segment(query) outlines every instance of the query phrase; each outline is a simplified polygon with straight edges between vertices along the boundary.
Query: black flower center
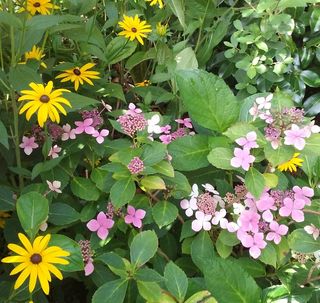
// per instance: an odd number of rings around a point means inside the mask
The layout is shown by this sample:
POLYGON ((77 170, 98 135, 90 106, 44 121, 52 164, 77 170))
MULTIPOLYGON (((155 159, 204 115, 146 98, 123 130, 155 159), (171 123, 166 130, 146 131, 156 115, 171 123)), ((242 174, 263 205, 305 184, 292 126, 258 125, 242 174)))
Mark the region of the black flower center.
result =
POLYGON ((32 5, 35 7, 40 7, 42 5, 38 2, 36 2, 32 5))
POLYGON ((49 96, 45 95, 43 95, 40 97, 40 101, 43 103, 48 103, 50 100, 49 96))
POLYGON ((42 257, 41 255, 36 253, 37 254, 33 254, 30 258, 31 263, 36 264, 38 264, 42 262, 42 257))
POLYGON ((78 76, 82 73, 81 72, 78 68, 74 68, 76 69, 73 69, 73 73, 78 76))
POLYGON ((134 34, 135 33, 137 32, 137 29, 134 27, 132 27, 131 30, 134 34))

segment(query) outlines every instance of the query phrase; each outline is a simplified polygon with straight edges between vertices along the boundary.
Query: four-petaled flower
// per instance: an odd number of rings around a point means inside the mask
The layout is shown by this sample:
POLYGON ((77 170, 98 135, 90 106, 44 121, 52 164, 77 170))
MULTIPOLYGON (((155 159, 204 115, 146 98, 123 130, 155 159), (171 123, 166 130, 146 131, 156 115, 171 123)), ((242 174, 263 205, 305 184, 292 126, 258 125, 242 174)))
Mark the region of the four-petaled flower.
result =
POLYGON ((318 238, 320 233, 320 229, 315 226, 314 224, 311 224, 306 226, 305 225, 304 229, 307 233, 313 236, 314 240, 318 240, 316 239, 318 238))
POLYGON ((62 126, 64 133, 62 135, 61 139, 62 141, 66 141, 70 139, 72 139, 70 140, 76 139, 76 134, 75 129, 72 129, 70 125, 68 123, 62 126))
POLYGON ((46 181, 46 182, 50 190, 50 191, 60 193, 62 193, 61 189, 60 191, 61 183, 60 181, 56 181, 56 180, 52 182, 51 182, 47 180, 46 181))
POLYGON ((29 138, 23 135, 22 142, 19 146, 19 147, 24 149, 24 153, 27 155, 30 155, 34 149, 38 148, 39 145, 36 143, 35 142, 35 137, 31 137, 29 138))
POLYGON ((201 211, 197 211, 195 214, 196 220, 192 221, 192 229, 197 232, 201 230, 202 229, 207 231, 211 229, 211 223, 212 215, 207 215, 205 214, 201 211))
POLYGON ((76 121, 75 124, 78 127, 75 129, 75 133, 78 134, 82 134, 84 132, 91 135, 96 131, 94 127, 92 126, 93 122, 93 120, 92 118, 88 118, 83 121, 76 121))
POLYGON ((291 200, 293 199, 286 197, 283 201, 283 206, 280 208, 279 213, 282 217, 287 217, 291 215, 292 219, 297 222, 303 222, 304 220, 304 214, 302 210, 303 209, 305 205, 305 201, 301 199, 297 199, 291 200))
POLYGON ((57 145, 54 145, 54 146, 50 148, 48 155, 50 157, 53 159, 59 157, 59 152, 63 149, 57 145))
POLYGON ((146 215, 146 211, 142 209, 135 209, 133 206, 129 205, 128 204, 127 210, 127 214, 124 219, 126 224, 131 224, 136 227, 139 228, 143 227, 142 226, 142 220, 145 216, 146 215))
POLYGON ((255 259, 259 257, 261 253, 261 249, 263 249, 265 248, 267 244, 264 240, 264 238, 263 233, 255 233, 253 236, 248 234, 242 237, 241 242, 244 247, 249 248, 249 254, 255 259))
POLYGON ((92 132, 92 136, 96 138, 97 143, 102 144, 104 141, 106 136, 108 136, 109 132, 109 130, 105 129, 103 129, 99 132, 97 129, 93 134, 92 132))
POLYGON ((300 129, 298 125, 292 123, 291 130, 288 130, 284 131, 285 135, 284 142, 285 145, 292 145, 299 150, 303 150, 305 145, 305 139, 303 138, 306 138, 308 134, 305 130, 304 128, 300 129))
POLYGON ((193 127, 192 122, 190 118, 186 118, 182 119, 176 119, 175 121, 178 123, 183 125, 184 127, 192 129, 193 127))
POLYGON ((158 134, 162 133, 162 130, 160 126, 158 125, 160 121, 160 116, 156 114, 152 116, 151 119, 148 119, 147 122, 148 125, 147 130, 149 134, 156 133, 154 134, 158 134))
POLYGON ((260 97, 256 98, 256 102, 258 105, 258 109, 263 109, 270 110, 271 108, 271 101, 273 97, 273 94, 270 94, 266 97, 260 97))
POLYGON ((246 137, 242 137, 238 139, 235 140, 236 143, 246 149, 256 148, 259 147, 259 146, 256 141, 257 139, 257 135, 255 131, 250 131, 252 132, 247 133, 246 137))
POLYGON ((185 210, 185 212, 186 216, 191 217, 193 215, 194 211, 198 209, 197 202, 195 198, 191 198, 190 200, 184 199, 180 202, 180 204, 181 208, 185 210))
POLYGON ((237 168, 241 167, 245 170, 248 171, 250 166, 250 164, 254 162, 255 158, 254 156, 250 155, 250 150, 246 149, 235 148, 234 151, 234 156, 236 156, 231 159, 231 164, 232 166, 237 168))
POLYGON ((287 234, 288 230, 288 226, 287 226, 283 224, 279 225, 279 223, 275 221, 272 221, 269 226, 270 230, 271 231, 267 234, 266 239, 269 241, 274 241, 275 244, 279 244, 281 240, 281 236, 283 236, 287 234))
POLYGON ((91 220, 87 223, 87 227, 90 231, 95 232, 97 232, 98 237, 103 240, 105 240, 107 237, 109 233, 109 229, 113 228, 114 222, 112 219, 107 218, 106 214, 103 212, 99 212, 98 216, 97 214, 97 219, 93 219, 91 220))

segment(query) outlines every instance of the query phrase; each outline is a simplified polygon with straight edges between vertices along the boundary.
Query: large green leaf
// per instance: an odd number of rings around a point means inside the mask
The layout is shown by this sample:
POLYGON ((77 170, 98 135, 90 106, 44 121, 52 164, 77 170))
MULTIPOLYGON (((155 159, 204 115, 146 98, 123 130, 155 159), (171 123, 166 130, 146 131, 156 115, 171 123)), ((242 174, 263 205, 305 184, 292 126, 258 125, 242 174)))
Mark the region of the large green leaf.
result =
POLYGON ((0 121, 0 144, 1 144, 7 149, 9 149, 8 136, 7 130, 5 126, 1 120, 0 121))
POLYGON ((7 188, 2 186, 0 186, 0 210, 3 211, 10 211, 15 209, 15 202, 13 198, 13 192, 7 188))
POLYGON ((98 289, 94 294, 92 298, 92 303, 100 303, 107 302, 118 303, 122 303, 124 300, 128 284, 128 281, 124 279, 119 279, 113 281, 107 282, 100 287, 98 289))
POLYGON ((50 205, 49 214, 49 222, 50 222, 56 225, 63 225, 72 223, 80 219, 80 214, 73 208, 67 204, 63 203, 54 203, 50 205))
POLYGON ((111 65, 116 63, 130 56, 135 50, 137 46, 137 42, 129 41, 123 37, 117 37, 112 39, 110 43, 107 45, 106 52, 105 57, 106 55, 106 62, 111 65))
POLYGON ((218 147, 213 149, 212 149, 207 158, 210 163, 214 166, 221 169, 228 170, 233 170, 234 168, 231 164, 231 160, 233 157, 233 153, 231 149, 231 148, 218 147))
POLYGON ((202 126, 215 131, 223 132, 237 120, 239 113, 239 105, 235 97, 230 89, 222 79, 215 75, 204 71, 196 70, 185 70, 177 72, 177 81, 181 97, 192 119, 202 126))
POLYGON ((261 173, 256 169, 253 167, 251 167, 245 176, 245 184, 248 190, 254 197, 259 198, 265 187, 265 179, 261 173))
POLYGON ((155 221, 160 228, 164 226, 168 225, 173 222, 176 218, 178 214, 178 210, 177 207, 173 204, 167 201, 160 201, 156 203, 156 204, 152 209, 152 214, 155 221))
POLYGON ((312 253, 316 251, 320 250, 320 241, 313 238, 312 235, 307 234, 305 230, 303 229, 296 229, 290 234, 288 239, 289 241, 289 247, 293 250, 303 253, 312 253))
POLYGON ((88 201, 95 201, 99 199, 100 193, 93 182, 89 179, 84 178, 80 177, 76 177, 72 179, 71 184, 71 189, 73 193, 73 194, 82 199, 88 201))

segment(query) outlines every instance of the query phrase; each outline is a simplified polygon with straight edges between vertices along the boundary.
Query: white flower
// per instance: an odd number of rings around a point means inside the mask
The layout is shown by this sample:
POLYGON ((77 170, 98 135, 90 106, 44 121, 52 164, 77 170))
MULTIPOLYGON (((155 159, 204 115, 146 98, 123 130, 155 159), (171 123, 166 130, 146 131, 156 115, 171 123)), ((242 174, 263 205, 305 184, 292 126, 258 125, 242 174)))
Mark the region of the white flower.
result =
POLYGON ((315 226, 314 224, 311 224, 306 226, 305 225, 304 229, 307 233, 313 236, 314 240, 318 240, 316 239, 318 238, 320 233, 320 229, 315 226))
POLYGON ((270 94, 266 97, 258 97, 256 100, 257 105, 258 103, 258 109, 264 109, 268 110, 271 109, 271 101, 273 97, 273 94, 270 94))
POLYGON ((206 184, 202 184, 202 187, 207 191, 219 196, 219 192, 215 190, 215 189, 211 184, 207 183, 206 184))
POLYGON ((60 181, 55 181, 51 182, 47 180, 46 181, 50 190, 54 192, 61 193, 62 193, 61 189, 60 191, 61 183, 60 181))
POLYGON ((211 225, 210 221, 212 217, 211 215, 207 215, 200 211, 198 211, 195 213, 196 221, 195 219, 192 223, 192 230, 196 231, 197 232, 201 230, 202 229, 207 231, 211 229, 211 225))
POLYGON ((186 216, 190 217, 192 216, 194 211, 198 209, 195 198, 194 198, 189 199, 191 200, 183 199, 180 203, 181 208, 185 210, 185 212, 186 216))
POLYGON ((160 122, 160 116, 156 114, 152 116, 150 120, 149 118, 147 121, 148 127, 147 129, 148 133, 153 133, 158 134, 162 133, 161 127, 157 124, 160 122))
POLYGON ((199 193, 198 186, 197 184, 193 184, 191 194, 189 196, 193 198, 194 198, 198 197, 199 193))
POLYGON ((224 229, 228 228, 227 227, 228 221, 225 217, 227 212, 226 211, 225 209, 221 209, 220 211, 216 211, 211 221, 213 225, 218 225, 220 222, 220 227, 224 229))
POLYGON ((237 215, 239 215, 245 210, 245 206, 243 204, 239 203, 234 203, 232 204, 233 208, 233 213, 237 215))
POLYGON ((320 127, 317 125, 315 125, 315 121, 313 120, 310 124, 305 127, 304 129, 307 135, 306 137, 309 138, 312 134, 313 133, 319 133, 320 131, 320 127))

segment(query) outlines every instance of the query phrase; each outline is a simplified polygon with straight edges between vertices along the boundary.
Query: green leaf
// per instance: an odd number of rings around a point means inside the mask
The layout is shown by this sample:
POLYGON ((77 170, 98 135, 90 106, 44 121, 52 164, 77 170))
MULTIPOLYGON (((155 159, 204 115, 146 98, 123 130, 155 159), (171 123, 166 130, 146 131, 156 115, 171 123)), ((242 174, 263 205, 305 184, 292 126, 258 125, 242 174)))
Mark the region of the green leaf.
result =
POLYGON ((228 303, 232 302, 243 303, 255 303, 260 302, 261 289, 258 286, 253 278, 245 271, 242 268, 239 264, 234 261, 226 259, 216 258, 204 269, 204 275, 207 288, 214 296, 219 303, 228 303))
POLYGON ((178 19, 180 23, 184 30, 186 28, 185 19, 185 10, 184 1, 180 0, 168 0, 166 3, 168 4, 170 8, 173 13, 178 19))
POLYGON ((110 194, 110 198, 113 204, 116 208, 119 208, 128 203, 132 200, 134 196, 136 191, 136 187, 134 182, 131 178, 128 178, 116 181, 112 187, 111 186, 110 194))
POLYGON ((15 202, 13 196, 13 192, 7 188, 2 186, 0 186, 0 210, 3 211, 10 211, 15 209, 15 202))
POLYGON ((193 136, 185 136, 177 139, 168 145, 168 151, 172 158, 172 164, 174 168, 183 171, 190 171, 198 169, 204 167, 208 166, 207 156, 209 152, 208 141, 208 137, 199 135, 195 135, 193 136))
POLYGON ((211 296, 210 292, 206 291, 199 291, 186 300, 185 303, 219 303, 211 296))
POLYGON ((311 70, 305 70, 301 72, 300 76, 304 82, 306 84, 311 87, 319 87, 320 85, 320 75, 315 72, 311 70))
POLYGON ((177 72, 177 81, 181 96, 182 99, 192 119, 202 126, 215 131, 223 132, 236 121, 239 115, 239 104, 232 92, 223 80, 217 76, 207 72, 198 70, 186 70, 177 72), (223 99, 223 106, 221 106, 221 102, 223 99))
POLYGON ((311 153, 313 153, 317 155, 320 155, 320 135, 319 133, 317 134, 312 134, 312 136, 310 138, 306 139, 306 144, 303 152, 306 154, 311 153))
POLYGON ((17 28, 22 28, 22 23, 20 19, 14 14, 9 13, 5 11, 1 11, 0 14, 0 23, 4 24, 17 28))
POLYGON ((279 179, 280 178, 276 175, 271 173, 264 173, 263 176, 265 180, 265 186, 269 188, 273 188, 277 187, 279 179))
POLYGON ((30 192, 20 196, 17 200, 17 212, 21 225, 27 234, 33 239, 37 233, 41 224, 46 221, 49 211, 49 204, 47 199, 40 194, 36 192, 30 192))
POLYGON ((289 244, 290 249, 303 253, 312 253, 316 251, 320 250, 320 241, 313 238, 312 235, 307 234, 305 230, 303 229, 296 229, 290 234, 288 238, 289 244))
POLYGON ((251 276, 255 278, 260 277, 264 277, 266 273, 266 270, 264 265, 260 262, 251 258, 246 257, 242 257, 238 259, 237 258, 237 263, 239 263, 244 270, 248 272, 251 276))
MULTIPOLYGON (((63 159, 63 157, 62 156, 50 160, 48 161, 38 163, 34 166, 32 170, 31 177, 32 181, 34 179, 40 174, 44 172, 50 171, 58 165, 63 159)), ((47 152, 46 154, 48 154, 47 152)))
POLYGON ((227 148, 220 147, 212 149, 207 158, 210 163, 214 166, 221 169, 229 170, 233 170, 234 168, 231 164, 231 159, 234 157, 231 148, 227 148))
POLYGON ((269 242, 265 248, 261 251, 261 255, 259 256, 259 260, 266 264, 271 265, 276 268, 277 264, 277 253, 273 245, 269 242))
POLYGON ((74 93, 69 92, 63 94, 64 98, 65 98, 71 102, 72 107, 65 106, 66 111, 69 112, 77 112, 82 109, 89 106, 94 105, 98 105, 96 104, 101 103, 95 99, 91 98, 81 95, 74 93))
POLYGON ((215 244, 215 247, 220 257, 224 259, 228 258, 231 254, 233 249, 233 246, 230 246, 225 244, 219 239, 218 238, 215 244))
POLYGON ((101 255, 96 258, 95 257, 95 261, 100 261, 104 263, 105 264, 107 264, 111 271, 117 275, 118 275, 123 278, 127 277, 128 275, 127 271, 126 266, 123 259, 118 255, 112 252, 108 252, 101 255))
POLYGON ((156 164, 151 167, 157 172, 165 176, 170 177, 174 177, 174 170, 172 166, 168 161, 164 160, 156 164))
POLYGON ((138 290, 140 295, 148 302, 160 302, 158 301, 161 295, 161 290, 160 286, 156 283, 155 282, 141 281, 137 281, 138 290))
POLYGON ((140 269, 135 273, 134 278, 137 280, 147 282, 162 282, 164 281, 164 277, 163 277, 156 271, 152 269, 146 267, 140 269))
POLYGON ((187 291, 188 285, 188 280, 186 275, 183 270, 180 269, 176 264, 171 261, 166 265, 164 272, 164 276, 166 280, 165 282, 166 286, 170 293, 174 295, 177 298, 178 302, 183 302, 185 296, 187 291))
POLYGON ((172 223, 176 218, 178 214, 178 210, 177 207, 173 204, 167 201, 158 201, 152 209, 152 214, 155 221, 157 225, 161 228, 172 223))
POLYGON ((143 153, 141 157, 143 161, 145 166, 150 166, 154 165, 158 163, 166 157, 167 152, 166 145, 159 142, 153 141, 151 144, 145 145, 143 153))
POLYGON ((40 75, 33 69, 24 64, 18 64, 17 66, 13 67, 10 68, 9 75, 9 80, 13 87, 18 91, 20 91, 24 89, 29 89, 29 84, 30 82, 34 82, 38 84, 42 83, 42 81, 40 75))
POLYGON ((294 148, 291 146, 287 146, 283 145, 278 147, 276 150, 272 148, 271 144, 267 144, 264 148, 265 156, 268 161, 275 167, 280 164, 286 162, 291 159, 294 154, 294 148))
POLYGON ((107 282, 97 289, 92 298, 92 303, 112 302, 113 303, 122 303, 124 300, 127 289, 128 283, 128 281, 124 279, 119 279, 113 281, 107 282))
POLYGON ((96 201, 99 199, 100 193, 93 182, 89 179, 84 178, 80 177, 76 177, 72 179, 71 184, 70 183, 72 193, 78 197, 84 200, 89 201, 96 201))
POLYGON ((1 144, 7 149, 9 149, 8 136, 7 130, 5 126, 1 120, 0 121, 0 144, 1 144))
POLYGON ((67 204, 63 203, 54 203, 50 205, 49 214, 49 222, 53 223, 55 225, 64 225, 73 223, 79 220, 80 218, 80 214, 73 208, 67 204))
POLYGON ((231 233, 226 230, 221 230, 218 237, 219 240, 226 245, 230 246, 234 246, 240 243, 236 235, 236 233, 231 233))
POLYGON ((258 170, 253 167, 251 167, 245 176, 245 184, 248 190, 254 197, 258 199, 263 191, 265 187, 265 180, 263 176, 258 170))
POLYGON ((163 180, 163 179, 158 176, 145 176, 141 181, 141 185, 147 190, 154 190, 158 189, 162 190, 166 189, 166 186, 163 180))
POLYGON ((177 62, 176 69, 176 70, 193 69, 197 69, 198 67, 198 62, 195 53, 191 47, 187 47, 178 53, 175 57, 175 61, 177 62))
POLYGON ((105 54, 106 58, 106 61, 109 65, 114 64, 130 56, 135 50, 137 46, 137 43, 133 41, 128 41, 126 38, 122 37, 116 37, 111 40, 111 41, 107 46, 105 54))
POLYGON ((140 267, 150 260, 155 254, 157 250, 158 246, 158 240, 157 236, 154 231, 143 231, 134 237, 131 244, 130 249, 130 253, 131 263, 133 263, 136 268, 140 267))

